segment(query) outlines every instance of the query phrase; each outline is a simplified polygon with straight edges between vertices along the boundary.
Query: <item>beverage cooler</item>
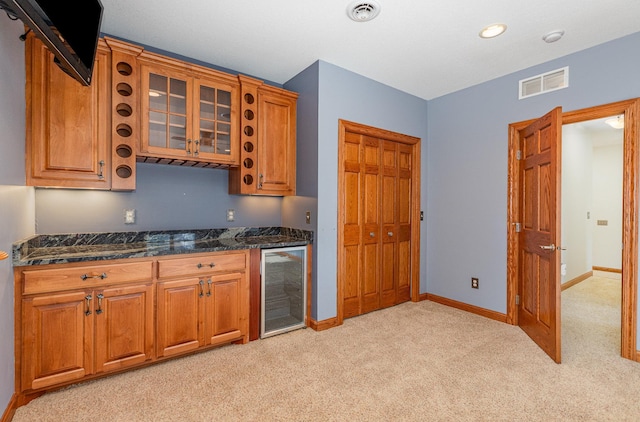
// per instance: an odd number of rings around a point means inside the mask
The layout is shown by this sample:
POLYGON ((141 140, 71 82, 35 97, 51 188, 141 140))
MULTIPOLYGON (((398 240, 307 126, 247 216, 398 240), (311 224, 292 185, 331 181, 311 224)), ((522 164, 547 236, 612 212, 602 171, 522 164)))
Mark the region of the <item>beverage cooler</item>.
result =
POLYGON ((305 327, 307 271, 307 250, 305 246, 283 248, 263 249, 261 253, 261 320, 260 337, 263 338, 305 327))

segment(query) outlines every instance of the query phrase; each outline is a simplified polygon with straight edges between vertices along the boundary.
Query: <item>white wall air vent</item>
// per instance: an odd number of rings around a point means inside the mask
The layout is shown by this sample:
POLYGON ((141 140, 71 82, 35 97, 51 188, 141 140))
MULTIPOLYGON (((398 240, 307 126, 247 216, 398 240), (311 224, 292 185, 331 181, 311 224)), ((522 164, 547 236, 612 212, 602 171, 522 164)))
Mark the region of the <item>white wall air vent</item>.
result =
POLYGON ((569 67, 565 67, 563 68, 548 72, 525 79, 519 81, 519 99, 523 99, 529 97, 569 87, 569 67))

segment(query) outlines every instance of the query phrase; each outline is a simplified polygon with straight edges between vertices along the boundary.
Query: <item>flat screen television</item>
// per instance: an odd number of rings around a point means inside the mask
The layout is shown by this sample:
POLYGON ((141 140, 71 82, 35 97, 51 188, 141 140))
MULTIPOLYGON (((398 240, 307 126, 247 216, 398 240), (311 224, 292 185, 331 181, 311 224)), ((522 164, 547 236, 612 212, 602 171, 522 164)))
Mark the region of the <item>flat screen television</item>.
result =
POLYGON ((56 63, 67 73, 84 85, 90 85, 97 46, 98 42, 103 11, 101 0, 0 0, 0 8, 18 18, 40 38, 54 55, 56 63))

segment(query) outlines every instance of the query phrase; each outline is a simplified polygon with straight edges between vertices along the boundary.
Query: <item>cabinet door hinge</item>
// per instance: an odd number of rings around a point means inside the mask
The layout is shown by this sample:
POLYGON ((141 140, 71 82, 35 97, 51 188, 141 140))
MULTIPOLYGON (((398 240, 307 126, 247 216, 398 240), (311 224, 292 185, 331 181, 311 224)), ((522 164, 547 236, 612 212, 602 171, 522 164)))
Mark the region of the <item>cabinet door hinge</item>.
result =
POLYGON ((519 305, 520 303, 520 296, 518 295, 516 295, 515 300, 516 305, 519 305))
POLYGON ((521 150, 518 150, 516 153, 516 158, 517 160, 521 160, 522 159, 522 155, 521 150))
POLYGON ((521 232, 521 223, 514 223, 515 228, 515 232, 517 233, 521 232))

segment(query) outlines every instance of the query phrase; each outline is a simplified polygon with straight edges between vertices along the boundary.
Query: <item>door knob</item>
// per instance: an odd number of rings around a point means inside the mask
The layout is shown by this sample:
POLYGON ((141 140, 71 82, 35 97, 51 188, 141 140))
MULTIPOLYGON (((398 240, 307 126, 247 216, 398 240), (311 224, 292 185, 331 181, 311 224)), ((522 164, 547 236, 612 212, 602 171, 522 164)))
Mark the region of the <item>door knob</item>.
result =
POLYGON ((375 233, 374 232, 371 232, 369 233, 370 237, 373 237, 371 238, 375 237, 375 233))
POLYGON ((389 237, 392 237, 393 236, 393 232, 390 231, 387 233, 389 237))

